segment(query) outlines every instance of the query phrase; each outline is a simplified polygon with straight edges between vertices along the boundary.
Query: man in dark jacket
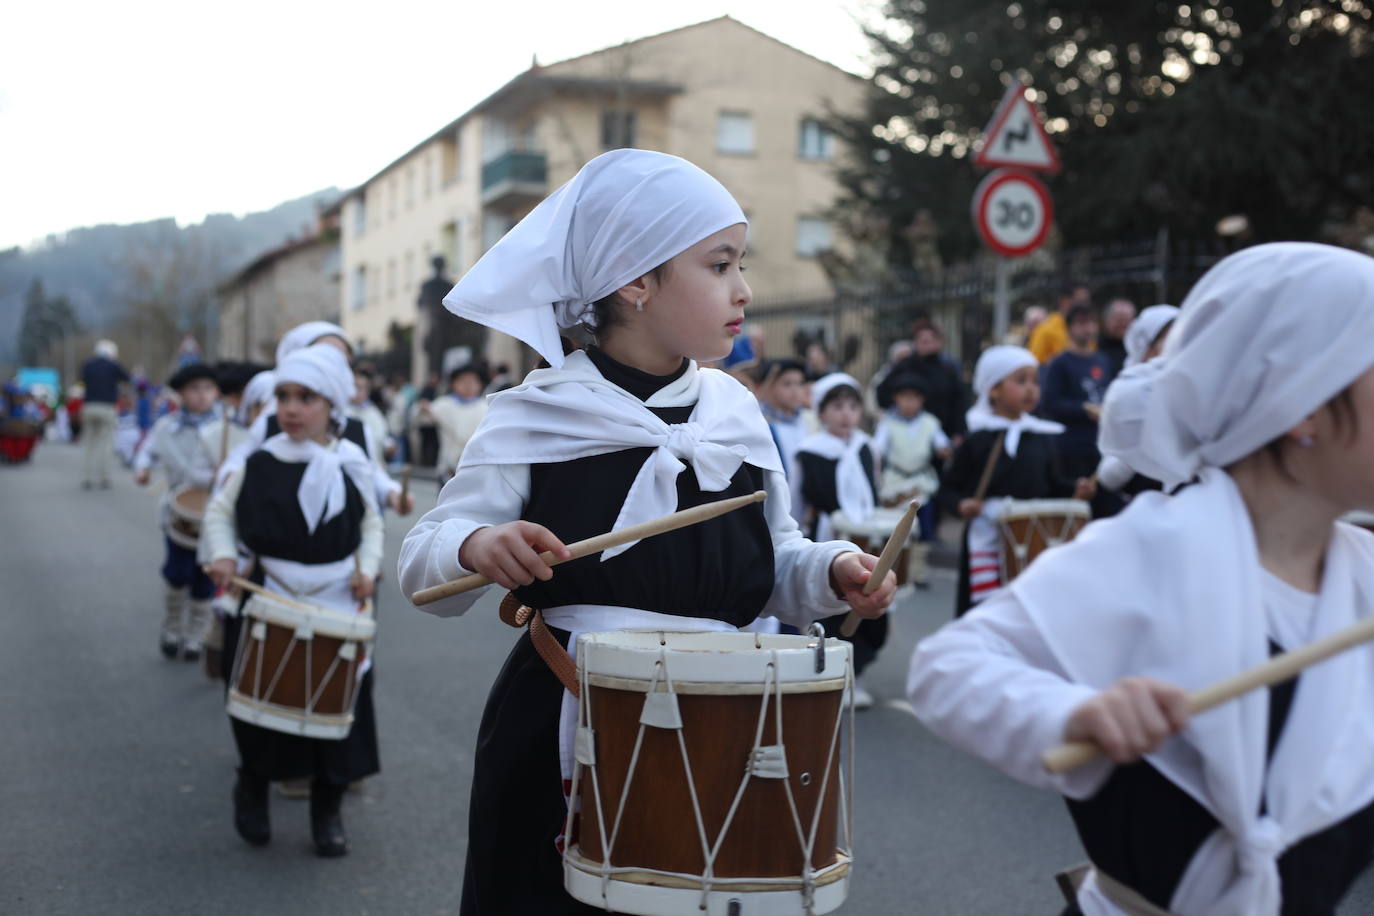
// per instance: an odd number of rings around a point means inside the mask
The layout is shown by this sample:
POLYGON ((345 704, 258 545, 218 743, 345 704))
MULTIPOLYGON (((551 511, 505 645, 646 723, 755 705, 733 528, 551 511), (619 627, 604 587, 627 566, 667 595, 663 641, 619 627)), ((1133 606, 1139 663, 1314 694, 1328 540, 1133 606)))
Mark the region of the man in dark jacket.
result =
POLYGON ((925 409, 939 420, 943 432, 957 445, 967 431, 965 416, 967 405, 965 388, 956 365, 943 354, 944 336, 934 323, 923 319, 915 323, 913 330, 914 352, 895 365, 877 389, 878 405, 885 410, 892 405, 891 382, 905 375, 916 376, 927 393, 925 409))
POLYGON ((114 341, 100 340, 95 344, 94 355, 82 365, 81 376, 85 391, 85 400, 82 412, 84 453, 83 488, 88 489, 97 484, 104 489, 110 487, 110 467, 114 432, 117 420, 115 405, 118 398, 120 384, 130 381, 128 373, 116 360, 118 351, 114 341))

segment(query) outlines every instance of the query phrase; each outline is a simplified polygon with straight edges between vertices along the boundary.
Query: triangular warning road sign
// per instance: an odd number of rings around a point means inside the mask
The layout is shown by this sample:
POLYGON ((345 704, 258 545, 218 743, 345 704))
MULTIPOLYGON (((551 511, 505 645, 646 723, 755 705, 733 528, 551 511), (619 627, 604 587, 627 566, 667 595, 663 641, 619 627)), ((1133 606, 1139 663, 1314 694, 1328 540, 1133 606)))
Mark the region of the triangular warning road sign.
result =
POLYGON ((1026 88, 1018 80, 1008 88, 984 133, 984 142, 974 161, 976 166, 985 168, 1014 167, 1035 171, 1057 173, 1061 167, 1060 160, 1043 125, 1043 115, 1039 106, 1026 97, 1026 88))

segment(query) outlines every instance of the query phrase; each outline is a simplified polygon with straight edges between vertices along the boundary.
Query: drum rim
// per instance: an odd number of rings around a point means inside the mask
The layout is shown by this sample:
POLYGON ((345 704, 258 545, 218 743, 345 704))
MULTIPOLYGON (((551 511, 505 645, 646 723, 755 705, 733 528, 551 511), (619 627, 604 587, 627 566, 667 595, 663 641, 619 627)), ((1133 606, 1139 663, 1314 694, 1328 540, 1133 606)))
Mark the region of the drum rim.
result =
MULTIPOLYGON (((773 681, 759 682, 702 681, 681 680, 674 678, 671 692, 684 695, 741 696, 756 696, 774 689, 773 681)), ((655 686, 653 678, 636 678, 588 672, 585 679, 590 686, 636 693, 669 692, 666 682, 660 679, 655 686)), ((785 695, 836 692, 843 692, 848 679, 842 675, 822 680, 782 680, 777 691, 785 695)))
POLYGON ((369 614, 343 612, 323 605, 313 604, 306 599, 290 599, 294 601, 310 603, 313 610, 308 612, 277 601, 255 591, 244 605, 242 615, 258 621, 292 629, 308 628, 312 634, 349 641, 368 642, 375 638, 376 620, 369 614))
MULTIPOLYGON (((629 884, 664 887, 668 889, 701 891, 707 887, 705 876, 693 876, 641 867, 627 866, 612 866, 609 880, 629 884)), ((793 884, 793 875, 763 883, 758 877, 712 878, 708 881, 711 890, 742 892, 794 892, 803 890, 804 878, 798 874, 793 884)), ((852 851, 837 845, 835 862, 815 871, 814 887, 822 887, 848 879, 852 868, 852 851)), ((583 856, 579 843, 574 843, 564 852, 564 861, 570 867, 589 875, 600 877, 602 864, 583 856)))
POLYGON ((1055 516, 1070 518, 1082 518, 1086 519, 1090 517, 1090 505, 1087 501, 1070 499, 1047 499, 1021 500, 1008 498, 1004 501, 1002 510, 999 514, 999 520, 1004 521, 1019 519, 1055 516))
POLYGON ((579 676, 619 678, 646 685, 654 679, 660 658, 667 661, 666 672, 659 671, 659 679, 671 678, 672 682, 725 685, 745 685, 754 696, 767 684, 787 685, 826 681, 845 676, 852 649, 849 643, 828 637, 824 649, 824 668, 819 674, 815 669, 816 650, 815 636, 708 631, 670 631, 655 629, 640 629, 588 633, 580 635, 576 652, 579 676), (675 635, 696 643, 716 641, 729 648, 683 648, 659 643, 665 635, 675 635), (776 657, 777 671, 769 671, 776 657), (626 643, 631 639, 645 641, 639 644, 626 643))

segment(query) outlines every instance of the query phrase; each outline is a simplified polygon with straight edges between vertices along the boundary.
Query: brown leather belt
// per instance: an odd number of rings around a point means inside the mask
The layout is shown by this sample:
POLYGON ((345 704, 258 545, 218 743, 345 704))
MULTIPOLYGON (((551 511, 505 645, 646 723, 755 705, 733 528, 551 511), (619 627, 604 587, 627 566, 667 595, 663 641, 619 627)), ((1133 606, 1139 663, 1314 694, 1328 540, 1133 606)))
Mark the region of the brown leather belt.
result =
POLYGON ((539 610, 523 605, 513 592, 508 592, 500 604, 499 615, 503 622, 513 627, 520 628, 528 627, 531 641, 536 651, 563 686, 574 697, 581 697, 575 664, 557 638, 553 635, 539 610))

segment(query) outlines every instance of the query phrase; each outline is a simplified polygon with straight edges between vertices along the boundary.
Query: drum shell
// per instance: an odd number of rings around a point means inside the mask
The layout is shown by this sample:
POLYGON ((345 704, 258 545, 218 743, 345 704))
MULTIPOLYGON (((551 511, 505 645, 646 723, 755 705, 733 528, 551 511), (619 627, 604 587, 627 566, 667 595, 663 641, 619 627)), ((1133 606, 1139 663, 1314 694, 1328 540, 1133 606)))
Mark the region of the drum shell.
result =
POLYGON ((685 746, 706 836, 713 845, 742 783, 746 784, 712 869, 716 878, 788 878, 803 875, 806 856, 797 838, 787 794, 789 784, 805 832, 820 811, 810 866, 819 871, 840 859, 840 769, 839 725, 852 648, 836 639, 825 643, 823 670, 816 673, 815 639, 803 636, 759 636, 739 633, 667 634, 666 676, 672 678, 682 729, 645 728, 632 775, 631 767, 648 689, 666 690, 664 679, 652 682, 660 635, 624 633, 584 636, 578 647, 579 664, 591 669, 582 673, 595 741, 595 767, 584 767, 580 781, 579 854, 590 862, 602 862, 605 854, 597 801, 611 831, 628 775, 630 784, 610 861, 614 867, 701 876, 706 867, 681 743, 685 746), (787 764, 786 779, 745 777, 768 690, 760 746, 784 744, 787 764), (584 641, 609 636, 640 643, 633 650, 607 655, 603 644, 584 641), (722 647, 720 651, 674 651, 673 637, 722 647))
MULTIPOLYGON (((677 732, 647 727, 611 858, 616 867, 632 867, 701 875, 705 866, 677 732)), ((679 695, 678 701, 689 759, 707 838, 716 838, 745 773, 758 723, 760 696, 679 695)), ((838 851, 839 753, 833 754, 828 778, 823 779, 835 721, 840 713, 842 690, 783 695, 782 716, 790 783, 801 821, 808 830, 819 803, 821 811, 811 863, 816 870, 835 863, 838 851)), ((714 875, 725 878, 794 876, 803 873, 804 853, 796 842, 783 780, 750 778, 715 862, 714 875)), ((628 774, 646 694, 591 686, 589 699, 596 730, 597 777, 601 799, 607 800, 608 829, 628 774)), ((581 785, 580 845, 583 856, 597 863, 605 858, 592 780, 584 775, 581 785)), ((778 743, 771 707, 761 743, 778 743)))
POLYGON ((1010 582, 1025 570, 1038 555, 1047 549, 1072 540, 1091 518, 1087 502, 1076 500, 1007 500, 998 519, 999 550, 1004 584, 1010 582))

